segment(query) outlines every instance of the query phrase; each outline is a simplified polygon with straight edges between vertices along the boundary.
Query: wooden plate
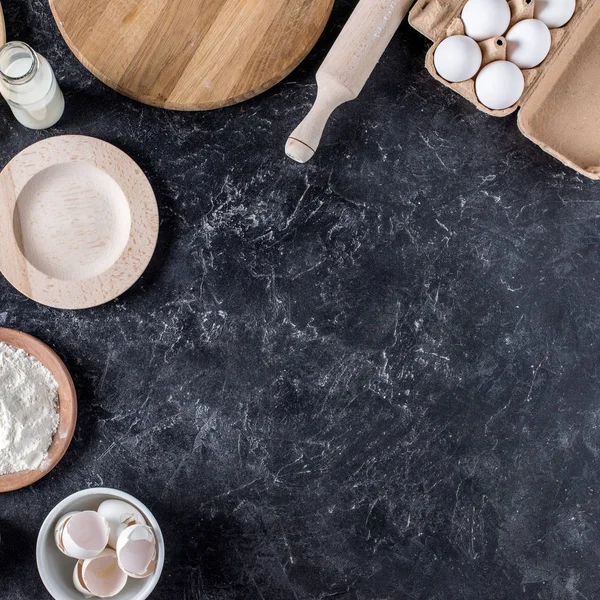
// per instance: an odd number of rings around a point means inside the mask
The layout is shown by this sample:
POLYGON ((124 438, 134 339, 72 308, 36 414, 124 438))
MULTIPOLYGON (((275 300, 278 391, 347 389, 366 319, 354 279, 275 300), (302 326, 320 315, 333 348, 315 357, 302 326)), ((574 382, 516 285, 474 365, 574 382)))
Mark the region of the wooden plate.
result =
POLYGON ((128 289, 143 273, 154 251, 158 234, 158 211, 155 197, 147 178, 133 160, 120 150, 102 140, 81 136, 58 136, 41 141, 25 149, 9 162, 0 175, 0 270, 12 285, 28 297, 40 303, 58 308, 79 309, 91 307, 110 301, 128 289))
POLYGON ((112 88, 136 100, 159 107, 181 110, 206 110, 230 105, 250 98, 268 89, 289 74, 311 50, 324 29, 333 5, 333 0, 48 0, 61 33, 77 58, 98 78, 112 88))
POLYGON ((77 404, 75 388, 71 377, 65 365, 52 349, 36 338, 20 331, 0 327, 0 341, 23 350, 38 360, 48 368, 58 383, 59 407, 59 425, 48 452, 48 456, 37 470, 23 471, 6 475, 0 475, 0 492, 9 492, 28 486, 46 475, 61 459, 65 453, 73 437, 77 416, 77 404))

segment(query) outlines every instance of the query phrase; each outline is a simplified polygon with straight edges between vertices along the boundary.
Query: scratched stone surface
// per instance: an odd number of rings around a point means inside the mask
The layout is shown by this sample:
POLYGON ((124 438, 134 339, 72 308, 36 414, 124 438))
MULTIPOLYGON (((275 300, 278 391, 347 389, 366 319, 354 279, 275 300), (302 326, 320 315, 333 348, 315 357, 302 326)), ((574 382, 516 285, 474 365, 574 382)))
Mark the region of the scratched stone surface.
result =
POLYGON ((584 179, 541 151, 518 132, 515 118, 491 119, 433 80, 422 66, 429 43, 404 23, 359 99, 335 113, 316 158, 302 167, 283 155, 285 138, 310 107, 315 92, 314 73, 355 3, 339 0, 321 42, 297 71, 266 94, 241 105, 209 113, 174 113, 138 105, 100 84, 76 61, 59 35, 45 0, 4 2, 9 39, 26 40, 49 59, 66 94, 67 113, 58 126, 46 132, 29 131, 16 124, 5 105, 0 108, 0 166, 32 142, 57 134, 78 133, 103 138, 129 153, 146 172, 157 194, 161 219, 160 242, 149 269, 129 292, 102 307, 79 312, 54 310, 32 303, 0 279, 0 324, 33 333, 55 349, 71 369, 79 397, 79 420, 73 444, 58 468, 34 486, 0 497, 0 597, 4 600, 49 599, 36 571, 35 536, 45 516, 63 497, 87 487, 110 486, 130 492, 148 505, 160 522, 166 541, 166 566, 153 600, 595 600, 600 597, 600 308, 600 184, 584 179))

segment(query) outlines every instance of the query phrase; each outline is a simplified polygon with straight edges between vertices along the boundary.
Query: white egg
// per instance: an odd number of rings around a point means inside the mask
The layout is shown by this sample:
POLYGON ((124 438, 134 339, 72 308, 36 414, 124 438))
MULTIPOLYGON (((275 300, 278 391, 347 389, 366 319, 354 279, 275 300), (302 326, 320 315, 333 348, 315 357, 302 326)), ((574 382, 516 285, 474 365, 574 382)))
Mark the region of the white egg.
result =
POLYGON ((482 54, 479 45, 472 39, 466 36, 456 35, 445 39, 439 44, 434 53, 434 65, 437 72, 441 77, 450 82, 460 82, 470 79, 475 76, 481 67, 482 59, 482 54))
POLYGON ((58 522, 57 527, 62 524, 62 530, 58 536, 57 545, 62 552, 70 557, 80 559, 88 559, 99 555, 107 546, 109 535, 109 525, 105 518, 94 511, 83 511, 70 516, 66 515, 58 522))
POLYGON ((462 11, 461 16, 465 29, 466 35, 477 41, 481 41, 490 38, 503 35, 506 31, 509 25, 511 17, 511 13, 510 8, 506 0, 468 0, 462 11))
POLYGON ((533 68, 539 65, 547 56, 550 50, 551 44, 551 36, 548 27, 541 21, 537 19, 526 19, 517 23, 506 33, 507 47, 507 59, 523 69, 533 68))
POLYGON ((128 527, 137 524, 146 525, 146 521, 142 514, 131 505, 123 501, 114 499, 110 499, 101 503, 98 509, 98 513, 108 521, 110 530, 108 545, 115 550, 119 535, 128 527))
POLYGON ((122 570, 128 575, 133 578, 142 578, 147 577, 153 573, 155 569, 157 560, 157 554, 156 541, 153 530, 150 527, 142 525, 134 525, 124 530, 118 538, 116 551, 119 565, 122 570))
POLYGON ((575 12, 576 4, 576 0, 535 0, 534 17, 545 23, 550 28, 558 28, 564 26, 571 18, 575 12))
POLYGON ((476 79, 475 84, 476 93, 479 100, 484 106, 494 110, 501 110, 509 107, 515 104, 521 96, 524 90, 524 78, 522 72, 514 63, 507 61, 494 61, 485 66, 480 72, 476 79))
POLYGON ((93 558, 84 560, 79 560, 75 567, 73 575, 73 582, 76 589, 87 597, 94 597, 107 598, 115 596, 125 587, 128 577, 119 567, 116 552, 112 549, 106 549, 97 556, 93 558))

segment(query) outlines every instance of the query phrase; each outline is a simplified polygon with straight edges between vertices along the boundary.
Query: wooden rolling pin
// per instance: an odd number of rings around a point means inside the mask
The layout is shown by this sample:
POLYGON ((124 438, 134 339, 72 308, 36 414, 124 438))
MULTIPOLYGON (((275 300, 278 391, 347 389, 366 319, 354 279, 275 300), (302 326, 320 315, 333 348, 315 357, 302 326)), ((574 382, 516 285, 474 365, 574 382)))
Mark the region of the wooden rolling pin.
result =
POLYGON ((338 106, 357 97, 413 2, 413 0, 360 0, 345 26, 318 71, 316 77, 318 88, 317 97, 311 111, 289 137, 286 144, 286 155, 300 163, 307 162, 314 154, 319 144, 325 125, 331 114, 338 106))
POLYGON ((6 41, 5 20, 4 17, 1 4, 0 5, 0 46, 5 45, 6 41))

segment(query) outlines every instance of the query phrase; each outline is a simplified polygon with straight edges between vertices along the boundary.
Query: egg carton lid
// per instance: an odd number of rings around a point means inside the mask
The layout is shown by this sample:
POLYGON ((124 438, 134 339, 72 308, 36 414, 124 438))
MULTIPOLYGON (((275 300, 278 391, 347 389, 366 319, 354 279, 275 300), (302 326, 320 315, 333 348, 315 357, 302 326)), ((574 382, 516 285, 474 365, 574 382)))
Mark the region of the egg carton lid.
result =
MULTIPOLYGON (((552 50, 540 67, 524 70, 526 90, 519 102, 514 106, 502 111, 492 111, 480 104, 475 93, 473 80, 452 85, 438 76, 433 65, 433 50, 448 35, 464 33, 460 13, 467 0, 417 0, 409 16, 411 26, 433 41, 434 45, 427 54, 426 65, 431 74, 439 81, 458 92, 483 111, 494 116, 506 116, 519 108, 518 125, 521 132, 544 150, 575 170, 592 179, 600 179, 600 70, 597 65, 600 54, 600 0, 577 0, 576 10, 570 22, 563 28, 551 30, 552 50)), ((513 14, 511 25, 516 21, 533 16, 534 0, 509 0, 513 14)), ((494 39, 483 44, 484 62, 501 59, 497 54, 506 50, 493 49, 494 39), (487 47, 491 53, 485 58, 487 47)))

